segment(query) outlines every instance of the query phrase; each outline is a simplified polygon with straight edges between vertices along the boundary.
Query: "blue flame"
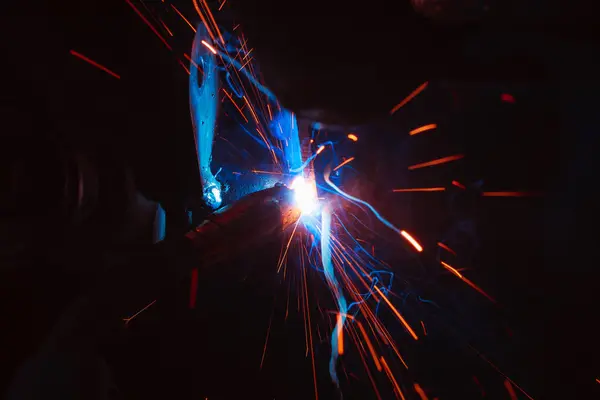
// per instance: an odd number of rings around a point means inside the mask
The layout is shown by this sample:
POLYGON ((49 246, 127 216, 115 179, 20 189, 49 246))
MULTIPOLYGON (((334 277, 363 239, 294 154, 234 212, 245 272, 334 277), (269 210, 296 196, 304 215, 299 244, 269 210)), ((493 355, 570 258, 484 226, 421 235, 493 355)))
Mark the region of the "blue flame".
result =
POLYGON ((331 235, 331 214, 329 208, 325 207, 322 211, 321 236, 321 247, 322 263, 325 277, 333 294, 337 301, 340 318, 332 333, 331 342, 332 349, 329 367, 329 372, 332 379, 339 388, 339 382, 336 370, 337 358, 339 357, 338 348, 338 344, 339 330, 342 330, 346 319, 347 311, 347 303, 338 281, 335 276, 331 260, 331 249, 330 245, 331 235))

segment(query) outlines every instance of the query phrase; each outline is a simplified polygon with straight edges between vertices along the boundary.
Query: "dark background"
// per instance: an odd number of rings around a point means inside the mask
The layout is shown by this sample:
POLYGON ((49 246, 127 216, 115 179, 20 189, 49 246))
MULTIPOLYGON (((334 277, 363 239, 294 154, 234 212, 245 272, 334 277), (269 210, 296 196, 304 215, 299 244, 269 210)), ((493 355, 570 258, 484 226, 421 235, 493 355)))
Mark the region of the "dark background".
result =
MULTIPOLYGON (((597 80, 591 14, 579 6, 505 5, 485 23, 429 29, 418 19, 404 21, 383 6, 374 7, 369 21, 361 9, 319 7, 309 2, 277 5, 267 1, 254 9, 255 2, 245 2, 238 14, 251 39, 267 81, 292 109, 326 108, 333 122, 373 121, 358 130, 361 147, 347 150, 357 157, 345 179, 352 192, 373 203, 384 215, 418 237, 427 250, 443 237, 465 248, 456 264, 470 269, 470 277, 498 300, 501 310, 494 309, 460 282, 436 269, 434 252, 423 255, 424 275, 403 267, 412 265, 393 239, 381 239, 382 257, 415 283, 411 291, 445 306, 439 313, 414 303, 413 312, 431 319, 432 331, 425 345, 408 351, 415 365, 409 376, 442 398, 479 398, 470 376, 477 373, 491 398, 507 398, 501 378, 485 369, 465 348, 466 340, 482 350, 507 374, 537 398, 583 398, 598 388, 594 319, 597 302, 593 234, 598 115, 596 109, 597 80), (539 191, 547 194, 542 198, 467 198, 456 190, 443 193, 403 195, 390 193, 393 187, 447 186, 454 178, 473 189, 539 191), (465 159, 449 165, 408 172, 406 166, 454 153, 465 153, 465 159), (391 118, 386 111, 426 79, 431 87, 391 118), (438 130, 411 138, 407 131, 433 121, 438 130), (472 229, 459 238, 455 230, 468 222, 472 229), (515 103, 501 102, 501 93, 513 94, 515 103)), ((67 2, 56 4, 33 3, 7 5, 3 15, 2 157, 25 157, 43 178, 53 158, 50 143, 60 142, 98 154, 106 171, 121 164, 131 166, 137 188, 154 201, 179 204, 200 193, 188 104, 187 75, 177 61, 191 48, 192 33, 167 4, 147 2, 173 30, 171 53, 124 1, 67 2), (122 76, 119 81, 68 54, 73 49, 101 63, 122 76)), ((199 395, 218 398, 232 392, 306 399, 312 392, 310 365, 304 357, 302 320, 281 324, 281 307, 285 289, 272 276, 255 272, 254 285, 235 284, 237 277, 203 276, 199 313, 187 312, 187 286, 172 289, 176 294, 127 337, 105 348, 123 389, 142 398, 199 395), (278 305, 273 315, 275 331, 263 375, 256 372, 273 303, 278 305)), ((54 187, 50 178, 38 180, 20 211, 29 217, 17 232, 25 251, 7 251, 2 271, 3 359, 11 370, 35 350, 65 305, 84 290, 92 272, 103 267, 100 255, 115 246, 112 235, 124 212, 121 202, 94 223, 94 243, 79 247, 62 239, 60 222, 52 217, 54 187)), ((331 389, 326 371, 318 370, 324 398, 331 389)), ((177 7, 195 23, 192 4, 182 2, 177 7)), ((320 368, 326 369, 327 343, 319 345, 320 368)), ((331 131, 331 138, 342 138, 345 132, 331 131)), ((151 14, 139 3, 134 3, 146 16, 151 14)), ((274 264, 265 258, 258 268, 274 264)), ((12 374, 3 374, 3 388, 12 374)))

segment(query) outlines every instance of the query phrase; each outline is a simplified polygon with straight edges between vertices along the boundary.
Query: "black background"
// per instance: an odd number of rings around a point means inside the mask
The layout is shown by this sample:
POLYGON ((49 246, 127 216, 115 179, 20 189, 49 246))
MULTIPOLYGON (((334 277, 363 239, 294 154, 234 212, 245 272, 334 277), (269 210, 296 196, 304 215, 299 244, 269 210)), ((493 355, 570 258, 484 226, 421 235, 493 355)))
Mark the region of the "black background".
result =
MULTIPOLYGON (((540 17, 534 4, 515 20, 517 7, 500 12, 484 31, 468 26, 446 36, 453 46, 438 43, 440 32, 429 37, 416 34, 380 9, 365 26, 346 23, 345 14, 322 8, 318 24, 310 20, 318 7, 309 2, 275 6, 266 2, 253 12, 243 9, 240 18, 255 41, 267 82, 278 80, 283 103, 302 110, 315 104, 355 122, 356 115, 374 119, 372 124, 359 130, 361 147, 355 150, 357 178, 352 191, 372 203, 385 215, 419 237, 427 249, 463 221, 474 221, 477 228, 459 264, 472 270, 472 277, 503 305, 501 312, 480 304, 485 302, 450 277, 433 270, 421 282, 419 275, 397 269, 419 282, 419 292, 446 304, 449 316, 432 317, 442 333, 414 353, 416 362, 414 378, 442 398, 478 398, 479 392, 467 386, 472 372, 485 370, 457 344, 464 338, 486 349, 501 368, 537 398, 583 398, 598 388, 594 321, 597 302, 593 251, 594 179, 598 118, 596 108, 597 79, 588 13, 572 4, 567 11, 540 17), (485 190, 543 191, 544 198, 458 198, 458 193, 401 195, 389 193, 393 187, 446 186, 453 178, 471 186, 480 181, 485 190), (465 153, 465 159, 452 164, 407 173, 406 166, 453 153, 465 153), (427 78, 431 86, 392 118, 384 117, 387 110, 427 78), (333 57, 329 51, 333 45, 315 45, 322 36, 336 42, 335 35, 349 38, 333 57), (411 138, 408 130, 433 121, 439 125, 436 131, 411 138), (501 93, 513 94, 515 104, 502 103, 501 93), (367 57, 359 37, 375 47, 367 57), (345 78, 326 85, 336 72, 345 78), (510 326, 512 337, 496 326, 510 326)), ((138 188, 150 199, 176 202, 200 192, 188 107, 187 76, 177 61, 191 48, 192 34, 167 5, 152 2, 154 9, 162 10, 174 34, 171 53, 124 1, 70 2, 11 4, 3 13, 3 114, 5 110, 2 151, 10 152, 15 135, 28 138, 14 151, 32 148, 37 155, 46 135, 59 135, 64 141, 108 155, 133 167, 138 188), (68 54, 73 49, 101 63, 122 76, 119 81, 68 54)), ((141 398, 198 395, 219 398, 233 393, 272 393, 285 398, 308 398, 312 392, 310 367, 304 357, 302 329, 278 328, 271 351, 279 355, 266 363, 264 375, 257 374, 264 334, 272 308, 273 292, 279 296, 273 322, 281 325, 281 289, 275 277, 255 273, 254 285, 239 285, 233 290, 222 276, 203 277, 200 316, 186 311, 183 291, 149 316, 146 328, 107 349, 122 386, 141 398)), ((44 224, 50 188, 35 191, 32 210, 41 222, 31 225, 36 250, 9 261, 2 273, 3 332, 8 334, 3 358, 11 369, 33 352, 62 308, 82 289, 87 275, 67 273, 61 263, 47 257, 44 238, 56 228, 44 224)), ((397 242, 384 241, 384 256, 400 265, 405 261, 397 242)), ((328 351, 323 343, 319 375, 325 398, 331 389, 325 368, 328 351)), ((506 398, 500 377, 490 375, 488 396, 506 398)), ((100 266, 89 253, 68 258, 86 261, 86 271, 100 266)), ((177 7, 195 22, 191 3, 177 7)), ((433 266, 435 255, 429 252, 421 264, 433 266)), ((347 11, 347 18, 359 20, 360 11, 347 11)), ((111 232, 108 219, 102 232, 111 232)), ((92 247, 101 254, 102 242, 92 247)))

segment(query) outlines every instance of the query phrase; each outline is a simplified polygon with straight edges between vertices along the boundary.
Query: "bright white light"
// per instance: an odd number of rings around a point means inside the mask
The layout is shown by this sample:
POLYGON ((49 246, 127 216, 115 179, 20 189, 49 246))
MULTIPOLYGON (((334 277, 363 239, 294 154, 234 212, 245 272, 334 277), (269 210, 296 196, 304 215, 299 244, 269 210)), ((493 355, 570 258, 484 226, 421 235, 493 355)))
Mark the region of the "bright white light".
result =
POLYGON ((214 199, 219 205, 222 201, 221 193, 220 191, 217 187, 213 187, 211 190, 213 197, 214 195, 214 199))
POLYGON ((290 186, 294 193, 296 204, 303 214, 311 214, 316 210, 318 205, 316 185, 314 181, 308 181, 302 176, 297 176, 292 182, 290 186))

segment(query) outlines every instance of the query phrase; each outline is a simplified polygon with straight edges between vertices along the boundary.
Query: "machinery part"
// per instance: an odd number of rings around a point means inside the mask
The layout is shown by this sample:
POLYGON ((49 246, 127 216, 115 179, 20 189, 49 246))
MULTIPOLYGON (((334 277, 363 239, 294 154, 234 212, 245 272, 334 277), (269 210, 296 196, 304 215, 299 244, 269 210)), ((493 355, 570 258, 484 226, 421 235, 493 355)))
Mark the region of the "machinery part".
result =
POLYGON ((202 256, 201 262, 204 266, 221 262, 228 258, 256 245, 273 238, 298 221, 301 212, 295 205, 293 191, 282 185, 276 185, 275 187, 250 194, 237 202, 213 214, 195 229, 186 234, 186 238, 191 242, 194 252, 202 256))
POLYGON ((203 24, 198 26, 193 43, 189 82, 190 86, 190 109, 196 144, 204 201, 212 210, 217 208, 222 204, 221 186, 211 171, 211 165, 213 142, 215 131, 218 107, 219 78, 216 57, 201 42, 209 37, 203 24))

